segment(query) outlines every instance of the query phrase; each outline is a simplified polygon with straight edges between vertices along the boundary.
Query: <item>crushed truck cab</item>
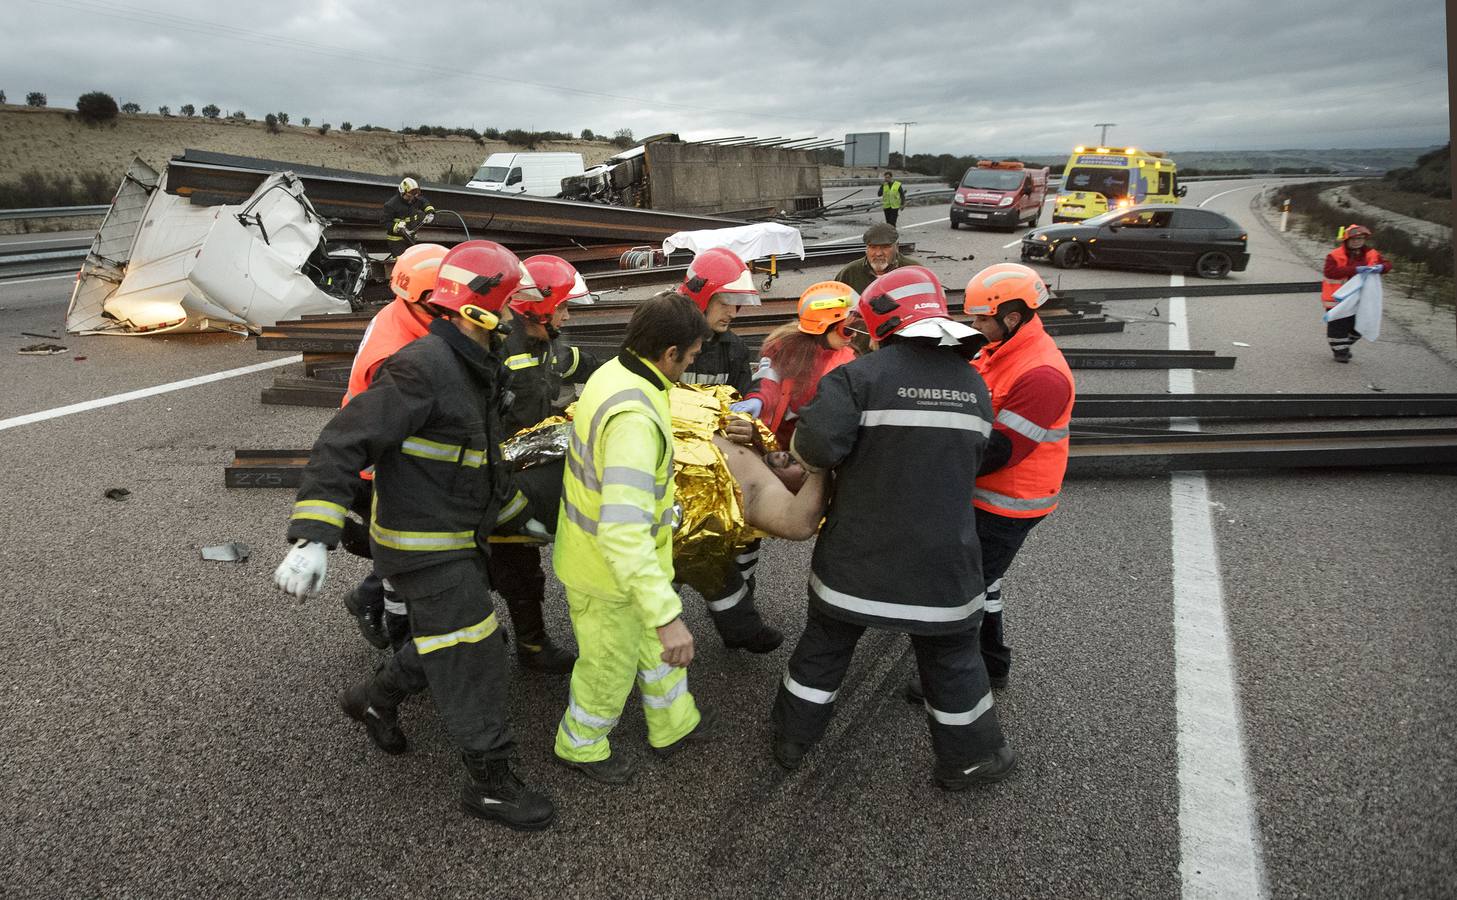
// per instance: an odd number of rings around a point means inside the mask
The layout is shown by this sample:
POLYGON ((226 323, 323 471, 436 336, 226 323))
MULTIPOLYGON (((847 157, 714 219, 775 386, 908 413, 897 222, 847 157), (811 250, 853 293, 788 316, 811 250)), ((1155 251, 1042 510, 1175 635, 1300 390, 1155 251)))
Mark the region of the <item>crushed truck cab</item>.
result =
POLYGON ((1097 216, 1109 211, 1144 204, 1176 204, 1187 190, 1177 184, 1177 165, 1163 153, 1140 150, 1134 147, 1120 149, 1076 147, 1064 170, 1062 187, 1056 198, 1052 222, 1074 222, 1097 216))
POLYGON ((954 230, 965 224, 984 227, 991 226, 1014 228, 1023 222, 1032 227, 1038 224, 1046 197, 1049 168, 1026 168, 1022 162, 981 160, 965 173, 954 195, 949 215, 950 227, 954 230))

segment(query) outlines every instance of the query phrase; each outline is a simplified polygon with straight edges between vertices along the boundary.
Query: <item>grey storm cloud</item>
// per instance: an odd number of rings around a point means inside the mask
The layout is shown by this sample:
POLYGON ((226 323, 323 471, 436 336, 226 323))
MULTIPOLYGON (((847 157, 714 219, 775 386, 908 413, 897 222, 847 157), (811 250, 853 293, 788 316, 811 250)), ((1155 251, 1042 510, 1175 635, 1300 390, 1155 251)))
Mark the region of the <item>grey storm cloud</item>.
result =
POLYGON ((644 3, 613 5, 547 0, 525 3, 256 0, 247 4, 201 4, 176 0, 12 0, 0 42, 0 85, 15 103, 28 90, 42 90, 58 106, 93 88, 145 107, 215 104, 255 115, 278 110, 330 122, 612 131, 625 127, 640 135, 672 130, 694 138, 735 134, 834 137, 857 131, 891 131, 897 150, 903 136, 897 122, 911 121, 910 152, 1057 153, 1097 138, 1093 123, 1114 122, 1109 141, 1170 150, 1422 146, 1446 142, 1449 129, 1444 5, 1428 0, 1399 0, 1353 10, 1314 0, 1135 4, 1052 3, 1036 7, 978 2, 644 3))

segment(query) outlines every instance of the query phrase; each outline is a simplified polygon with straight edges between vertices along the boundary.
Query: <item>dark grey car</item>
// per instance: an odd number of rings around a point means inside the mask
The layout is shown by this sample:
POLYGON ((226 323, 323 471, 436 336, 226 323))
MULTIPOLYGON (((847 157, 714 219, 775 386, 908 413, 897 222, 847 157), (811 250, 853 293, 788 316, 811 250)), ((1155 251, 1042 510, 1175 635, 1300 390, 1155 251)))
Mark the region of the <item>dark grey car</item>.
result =
POLYGON ((1247 232, 1233 220, 1214 211, 1159 204, 1150 204, 1112 211, 1079 223, 1055 224, 1030 231, 1023 236, 1020 255, 1024 261, 1050 260, 1061 269, 1091 265, 1173 272, 1189 272, 1204 278, 1222 278, 1231 271, 1244 271, 1248 266, 1247 232))

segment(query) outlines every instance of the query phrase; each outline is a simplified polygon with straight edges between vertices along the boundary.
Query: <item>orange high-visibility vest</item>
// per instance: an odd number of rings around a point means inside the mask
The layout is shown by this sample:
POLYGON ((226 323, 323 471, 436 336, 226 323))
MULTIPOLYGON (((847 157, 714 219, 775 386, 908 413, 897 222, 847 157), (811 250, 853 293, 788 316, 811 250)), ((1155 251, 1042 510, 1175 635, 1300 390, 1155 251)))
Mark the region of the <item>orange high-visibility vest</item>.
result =
POLYGON ((347 390, 341 407, 368 388, 380 363, 407 344, 427 334, 430 320, 428 316, 415 314, 407 301, 398 297, 376 314, 364 334, 352 365, 347 390))
MULTIPOLYGON (((1321 298, 1324 309, 1331 309, 1339 303, 1334 297, 1335 292, 1345 283, 1345 279, 1339 280, 1323 279, 1321 289, 1321 298)), ((1349 258, 1344 243, 1330 252, 1329 256, 1333 258, 1339 266, 1349 266, 1349 258)))
POLYGON ((1073 380, 1064 356, 1045 330, 1039 317, 1033 315, 992 354, 981 354, 973 363, 986 382, 990 391, 996 424, 1035 441, 1038 446, 1020 462, 976 479, 973 502, 978 509, 1013 518, 1032 518, 1046 515, 1056 508, 1069 454, 1069 424, 1074 403, 1073 380), (1068 381, 1070 392, 1066 405, 1049 428, 1041 427, 1002 407, 1006 395, 1024 373, 1047 365, 1060 372, 1068 381))

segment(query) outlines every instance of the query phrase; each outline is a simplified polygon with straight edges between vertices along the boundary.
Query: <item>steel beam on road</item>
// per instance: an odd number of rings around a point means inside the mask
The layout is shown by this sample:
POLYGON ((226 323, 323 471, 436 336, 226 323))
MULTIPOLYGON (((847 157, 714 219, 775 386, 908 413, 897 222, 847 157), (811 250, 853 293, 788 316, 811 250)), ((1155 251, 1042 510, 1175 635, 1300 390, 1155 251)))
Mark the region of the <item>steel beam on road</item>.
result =
POLYGON ((1140 435, 1080 435, 1072 441, 1067 477, 1150 476, 1179 471, 1290 468, 1403 467, 1457 467, 1457 429, 1388 429, 1364 431, 1245 433, 1224 434, 1199 432, 1140 435))
POLYGON ((1110 350, 1077 348, 1073 349, 1064 348, 1063 353, 1071 369, 1115 369, 1126 370, 1188 368, 1201 369, 1232 369, 1237 358, 1230 356, 1218 356, 1213 351, 1139 350, 1110 350))
POLYGON ((1214 284, 1195 284, 1179 286, 1159 286, 1112 288, 1082 288, 1056 291, 1055 296, 1069 302, 1109 302, 1123 300, 1165 299, 1172 297, 1196 298, 1205 297, 1320 293, 1320 282, 1247 283, 1235 281, 1222 281, 1214 284))
POLYGON ((1075 419, 1106 418, 1285 419, 1379 417, 1457 416, 1457 394, 1423 393, 1383 393, 1379 394, 1200 394, 1178 395, 1087 394, 1077 397, 1073 411, 1075 419))

